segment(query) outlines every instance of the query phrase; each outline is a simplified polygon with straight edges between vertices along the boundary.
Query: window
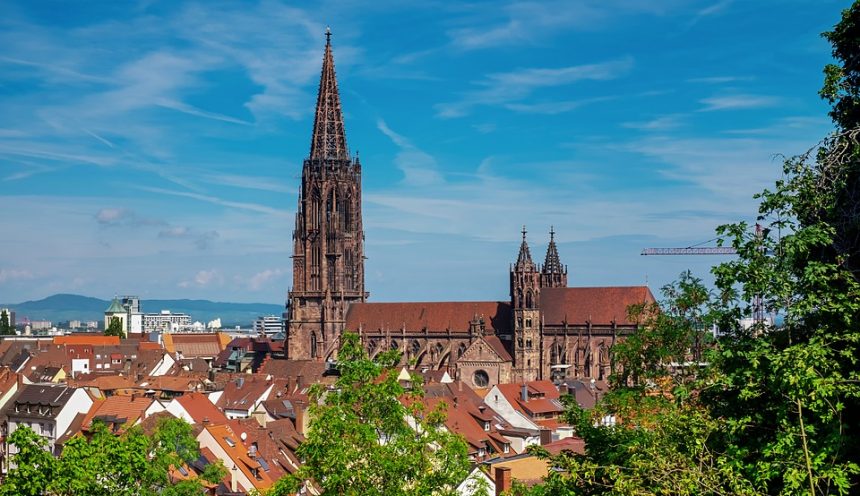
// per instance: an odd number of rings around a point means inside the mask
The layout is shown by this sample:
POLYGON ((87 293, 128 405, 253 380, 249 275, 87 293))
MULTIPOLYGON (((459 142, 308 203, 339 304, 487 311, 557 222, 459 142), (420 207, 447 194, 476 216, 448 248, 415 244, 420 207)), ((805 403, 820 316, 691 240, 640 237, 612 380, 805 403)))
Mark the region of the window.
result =
POLYGON ((527 328, 531 328, 532 326, 532 320, 531 318, 527 318, 526 321, 526 326, 527 328))
POLYGON ((526 347, 527 349, 531 349, 532 347, 532 341, 533 340, 530 339, 526 340, 526 347))
POLYGON ((474 373, 473 378, 473 383, 476 387, 483 388, 487 387, 489 383, 489 378, 488 373, 482 370, 479 370, 474 373))
POLYGON ((490 429, 491 425, 489 421, 485 421, 484 424, 484 431, 490 431, 490 429))
POLYGON ((510 450, 510 446, 508 443, 504 443, 503 446, 503 452, 507 454, 510 450))

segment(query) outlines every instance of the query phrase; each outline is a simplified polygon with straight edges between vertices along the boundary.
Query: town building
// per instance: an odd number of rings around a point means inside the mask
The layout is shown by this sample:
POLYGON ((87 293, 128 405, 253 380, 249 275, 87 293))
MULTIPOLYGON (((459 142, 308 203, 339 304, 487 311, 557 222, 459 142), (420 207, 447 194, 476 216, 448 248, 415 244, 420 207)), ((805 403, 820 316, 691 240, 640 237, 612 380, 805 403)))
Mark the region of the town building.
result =
POLYGON ((139 334, 143 332, 143 315, 140 310, 140 301, 138 296, 123 296, 121 297, 114 297, 109 307, 105 312, 104 324, 104 328, 107 329, 114 318, 119 318, 122 324, 122 328, 126 335, 133 334, 139 334))
POLYGON ((147 332, 159 331, 162 332, 177 332, 190 329, 192 325, 192 321, 189 315, 182 313, 173 313, 169 310, 163 310, 157 313, 143 315, 142 328, 147 332))
POLYGON ((284 328, 283 316, 268 315, 270 316, 259 316, 254 322, 254 331, 259 335, 271 336, 283 332, 284 328))
MULTIPOLYGON (((47 450, 58 456, 62 442, 79 429, 84 415, 92 408, 93 401, 83 389, 77 389, 62 385, 31 384, 21 386, 18 394, 7 406, 4 412, 7 419, 7 435, 11 435, 18 427, 27 426, 37 434, 45 438, 47 442, 47 450), (78 425, 72 426, 76 420, 78 425)), ((14 455, 17 451, 14 445, 7 445, 6 453, 10 456, 14 455)))

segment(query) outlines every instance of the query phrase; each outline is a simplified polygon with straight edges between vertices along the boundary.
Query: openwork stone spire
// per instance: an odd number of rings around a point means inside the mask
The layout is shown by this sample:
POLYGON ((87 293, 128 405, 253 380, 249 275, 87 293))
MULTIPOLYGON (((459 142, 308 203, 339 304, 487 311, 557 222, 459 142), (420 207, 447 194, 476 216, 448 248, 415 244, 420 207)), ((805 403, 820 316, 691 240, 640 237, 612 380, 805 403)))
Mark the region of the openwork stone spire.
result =
POLYGON ((331 45, 331 31, 327 27, 326 34, 326 43, 319 88, 309 160, 349 160, 349 154, 345 134, 343 118, 336 77, 331 45))
POLYGON ((522 234, 522 241, 519 252, 516 264, 517 268, 523 268, 528 267, 533 268, 534 264, 532 260, 529 247, 527 243, 526 237, 527 231, 524 225, 523 227, 522 234))
POLYGON ((550 239, 543 268, 543 273, 562 273, 563 269, 554 239, 554 230, 551 226, 550 235, 550 239))

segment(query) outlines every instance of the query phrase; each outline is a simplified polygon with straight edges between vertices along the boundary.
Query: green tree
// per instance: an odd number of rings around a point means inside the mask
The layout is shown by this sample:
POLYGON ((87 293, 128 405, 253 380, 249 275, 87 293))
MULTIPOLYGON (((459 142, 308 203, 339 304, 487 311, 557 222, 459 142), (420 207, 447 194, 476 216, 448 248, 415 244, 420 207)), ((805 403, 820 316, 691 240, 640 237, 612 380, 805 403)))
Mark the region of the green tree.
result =
POLYGON ((118 317, 112 317, 108 327, 103 334, 106 336, 117 336, 122 339, 126 337, 123 327, 122 319, 118 317))
POLYGON ((860 2, 855 1, 851 6, 843 11, 840 22, 823 35, 831 44, 834 62, 824 68, 825 79, 820 95, 832 105, 830 116, 843 135, 837 135, 821 152, 832 158, 836 156, 843 158, 836 163, 837 171, 825 171, 828 178, 837 182, 829 193, 834 196, 833 201, 814 213, 814 217, 821 216, 834 228, 833 245, 826 250, 845 256, 843 262, 857 277, 860 272, 860 159, 857 155, 856 138, 860 124, 860 2))
POLYGON ((611 393, 592 411, 585 411, 568 398, 565 417, 586 442, 586 455, 567 453, 551 456, 540 447, 530 447, 530 452, 551 462, 553 467, 543 484, 532 488, 518 487, 511 494, 532 496, 569 495, 757 495, 758 491, 722 453, 715 452, 708 444, 709 438, 722 427, 720 421, 710 416, 706 409, 694 402, 678 401, 662 396, 649 396, 635 390, 622 388, 611 393), (616 425, 604 425, 602 421, 606 415, 613 415, 623 421, 616 425))
POLYGON ((25 425, 16 429, 7 439, 9 446, 15 446, 11 458, 7 475, 0 487, 0 496, 40 496, 46 493, 56 477, 57 469, 56 460, 47 449, 47 443, 45 439, 34 432, 25 425))
POLYGON ((0 312, 0 335, 15 335, 15 328, 11 325, 9 313, 5 309, 0 312))
MULTIPOLYGON (((152 436, 146 436, 139 427, 133 427, 119 436, 100 422, 95 423, 90 437, 76 436, 67 442, 60 457, 56 459, 44 449, 45 440, 27 428, 17 429, 10 438, 20 452, 12 457, 14 468, 9 472, 6 482, 0 486, 0 496, 24 494, 28 495, 79 496, 149 495, 188 496, 201 494, 203 487, 200 479, 192 478, 174 483, 168 478, 170 470, 192 461, 200 455, 190 425, 179 419, 161 419, 152 436)), ((218 482, 226 473, 221 463, 208 466, 201 479, 207 482, 218 482)))
POLYGON ((397 351, 383 352, 371 361, 361 346, 357 334, 344 333, 338 359, 339 378, 332 390, 316 385, 311 390, 310 429, 306 440, 296 451, 305 463, 296 474, 280 480, 270 492, 270 496, 290 494, 306 481, 310 481, 328 495, 437 495, 454 494, 456 486, 468 476, 469 464, 466 446, 462 439, 443 429, 444 415, 440 410, 426 411, 422 408, 420 381, 414 380, 414 388, 406 389, 397 382, 395 365, 401 360, 397 351))
POLYGON ((669 377, 685 382, 696 375, 704 347, 710 340, 709 330, 716 320, 716 315, 712 306, 710 293, 700 279, 693 276, 690 271, 681 273, 679 280, 662 288, 664 303, 644 303, 631 306, 628 310, 630 318, 639 325, 637 331, 613 347, 613 360, 616 370, 611 379, 615 386, 641 387, 658 379, 669 377))

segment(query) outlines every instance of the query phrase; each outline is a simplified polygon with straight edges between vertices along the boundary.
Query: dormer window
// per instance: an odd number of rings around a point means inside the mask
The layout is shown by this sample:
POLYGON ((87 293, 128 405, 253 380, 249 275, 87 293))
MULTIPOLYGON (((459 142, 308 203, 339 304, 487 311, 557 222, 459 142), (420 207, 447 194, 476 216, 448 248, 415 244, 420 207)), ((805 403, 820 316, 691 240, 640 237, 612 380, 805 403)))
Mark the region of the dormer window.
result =
POLYGON ((484 424, 484 431, 490 431, 490 429, 491 425, 489 421, 485 421, 484 424))
POLYGON ((506 454, 510 452, 510 446, 508 443, 504 443, 503 446, 503 452, 506 454))

